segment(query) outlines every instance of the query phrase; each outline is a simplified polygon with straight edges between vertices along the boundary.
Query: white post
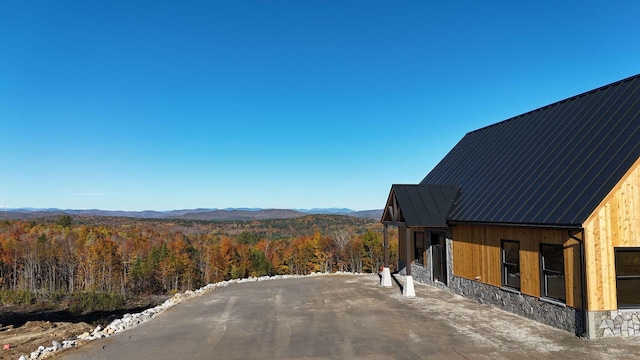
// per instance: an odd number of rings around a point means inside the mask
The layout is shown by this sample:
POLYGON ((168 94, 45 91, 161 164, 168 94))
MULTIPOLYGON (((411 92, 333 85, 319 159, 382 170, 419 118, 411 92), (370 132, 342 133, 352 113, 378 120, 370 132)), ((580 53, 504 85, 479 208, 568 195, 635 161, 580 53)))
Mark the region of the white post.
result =
POLYGON ((414 286, 413 280, 411 275, 407 275, 406 278, 405 285, 403 289, 403 296, 411 298, 416 296, 414 286))
POLYGON ((381 286, 386 287, 392 287, 390 272, 390 271, 389 267, 384 267, 383 269, 381 282, 381 286))
POLYGON ((411 235, 411 230, 408 226, 406 229, 406 237, 405 241, 406 245, 406 278, 405 285, 403 289, 403 295, 406 297, 415 297, 415 292, 411 269, 411 252, 412 248, 411 235))
POLYGON ((383 246, 384 250, 383 265, 383 269, 381 282, 381 286, 386 287, 392 287, 389 265, 388 237, 388 229, 385 223, 383 231, 383 246))

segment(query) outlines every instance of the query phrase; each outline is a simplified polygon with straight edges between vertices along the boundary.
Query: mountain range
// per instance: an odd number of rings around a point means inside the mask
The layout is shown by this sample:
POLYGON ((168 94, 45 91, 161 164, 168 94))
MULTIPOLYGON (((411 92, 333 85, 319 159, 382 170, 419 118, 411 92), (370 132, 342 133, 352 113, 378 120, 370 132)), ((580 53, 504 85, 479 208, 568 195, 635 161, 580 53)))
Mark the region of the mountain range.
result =
POLYGON ((355 211, 347 208, 325 208, 303 209, 266 209, 260 208, 190 209, 163 211, 119 211, 92 209, 82 210, 48 208, 44 209, 30 208, 1 208, 0 213, 0 219, 31 219, 61 215, 84 216, 91 217, 95 216, 110 217, 122 217, 156 219, 173 219, 219 221, 234 220, 244 220, 283 219, 300 217, 312 214, 332 214, 379 220, 382 215, 382 210, 355 211))

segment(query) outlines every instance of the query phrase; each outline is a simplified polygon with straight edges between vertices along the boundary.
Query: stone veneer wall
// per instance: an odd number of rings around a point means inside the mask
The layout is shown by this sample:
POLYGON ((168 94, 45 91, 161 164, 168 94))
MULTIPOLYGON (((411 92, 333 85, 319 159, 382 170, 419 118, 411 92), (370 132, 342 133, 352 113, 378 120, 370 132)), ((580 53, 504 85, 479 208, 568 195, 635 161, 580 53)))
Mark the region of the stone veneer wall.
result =
POLYGON ((539 298, 531 296, 514 291, 505 290, 494 286, 463 278, 454 276, 450 284, 450 290, 455 293, 474 300, 480 303, 492 305, 515 314, 561 329, 574 333, 580 336, 584 335, 584 322, 582 319, 582 312, 563 304, 543 300, 539 298))
MULTIPOLYGON (((426 267, 416 264, 411 264, 412 277, 415 281, 444 289, 449 289, 447 285, 439 281, 433 281, 432 268, 432 250, 430 241, 428 239, 425 244, 428 250, 426 256, 426 267)), ((447 237, 445 242, 446 246, 446 259, 447 283, 451 282, 453 271, 452 246, 452 240, 447 237)), ((397 274, 404 276, 406 275, 406 268, 403 263, 401 270, 397 274)))
MULTIPOLYGON (((447 284, 433 281, 432 272, 432 259, 430 243, 427 254, 426 267, 414 264, 411 265, 412 276, 415 281, 445 289, 483 304, 488 304, 533 320, 574 333, 580 336, 584 335, 585 330, 582 312, 563 304, 544 300, 514 291, 506 290, 479 282, 459 277, 453 275, 452 239, 446 238, 447 284)), ((601 322, 608 325, 613 324, 610 328, 611 334, 624 334, 622 328, 624 323, 626 333, 630 333, 629 328, 632 320, 633 335, 640 336, 640 312, 638 313, 626 313, 623 318, 618 314, 608 318, 614 320, 606 321, 604 312, 596 314, 602 318, 601 322)), ((400 275, 406 275, 406 267, 399 272, 400 275)), ((603 333, 610 333, 602 329, 603 333)))
POLYGON ((619 310, 615 311, 591 312, 588 314, 591 329, 593 330, 589 336, 593 338, 624 337, 629 337, 640 336, 640 311, 628 310, 619 310))

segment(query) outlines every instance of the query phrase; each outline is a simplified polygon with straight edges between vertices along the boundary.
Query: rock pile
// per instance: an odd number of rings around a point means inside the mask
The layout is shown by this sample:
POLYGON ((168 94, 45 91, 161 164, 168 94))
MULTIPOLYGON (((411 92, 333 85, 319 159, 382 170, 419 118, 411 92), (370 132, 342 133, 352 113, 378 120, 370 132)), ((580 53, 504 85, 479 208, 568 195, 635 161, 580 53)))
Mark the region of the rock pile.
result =
MULTIPOLYGON (((115 320, 105 327, 97 326, 91 333, 87 332, 66 340, 61 343, 53 341, 52 346, 48 347, 41 346, 29 356, 25 355, 21 355, 19 360, 36 360, 45 358, 51 355, 52 353, 61 349, 66 349, 78 346, 85 342, 110 336, 136 326, 151 319, 165 310, 184 301, 211 291, 217 288, 229 286, 233 284, 270 280, 296 278, 305 277, 302 275, 277 275, 273 276, 253 277, 241 279, 230 280, 207 285, 194 291, 189 290, 175 295, 162 304, 155 307, 147 309, 140 313, 134 314, 126 314, 120 319, 115 320)), ((312 276, 327 275, 329 274, 315 273, 306 276, 312 276)))

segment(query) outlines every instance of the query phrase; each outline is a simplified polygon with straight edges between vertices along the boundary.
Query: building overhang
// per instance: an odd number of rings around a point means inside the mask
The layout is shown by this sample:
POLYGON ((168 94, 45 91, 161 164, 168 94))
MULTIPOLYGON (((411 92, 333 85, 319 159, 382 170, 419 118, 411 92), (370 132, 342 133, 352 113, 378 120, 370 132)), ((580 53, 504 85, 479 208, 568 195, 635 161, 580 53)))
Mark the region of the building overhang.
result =
POLYGON ((449 226, 465 225, 468 226, 487 226, 510 227, 528 228, 551 229, 581 231, 583 228, 581 224, 551 224, 529 223, 520 223, 498 222, 472 221, 462 221, 450 220, 447 222, 449 226))
POLYGON ((385 225, 412 227, 447 228, 447 216, 455 203, 460 191, 460 187, 456 185, 403 185, 393 184, 380 222, 385 225))

